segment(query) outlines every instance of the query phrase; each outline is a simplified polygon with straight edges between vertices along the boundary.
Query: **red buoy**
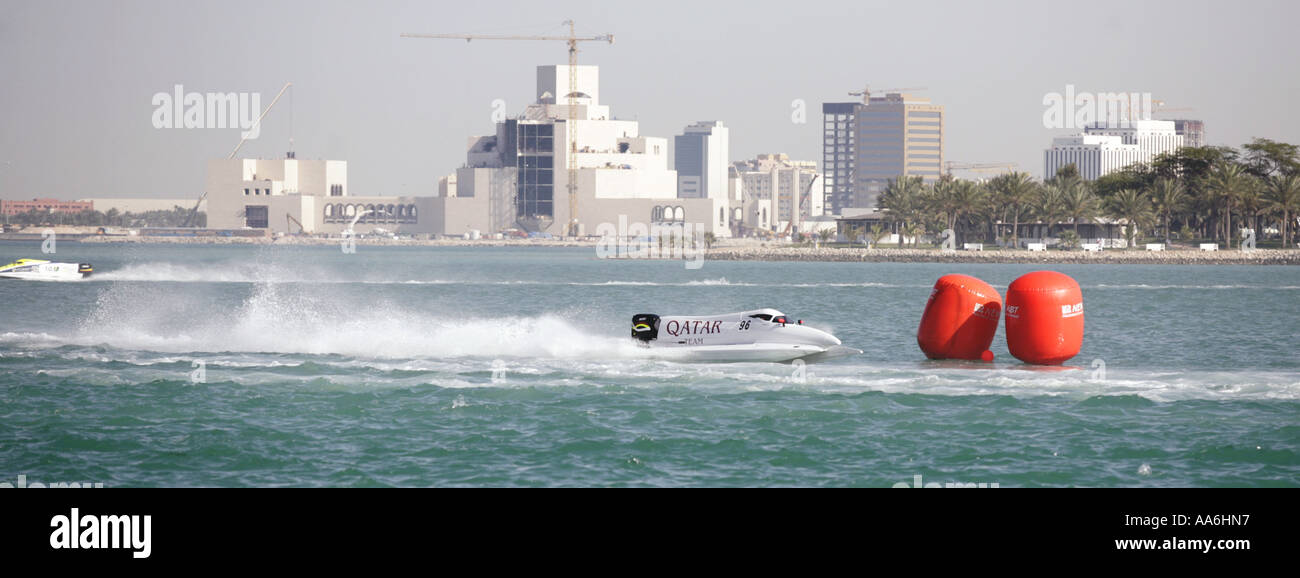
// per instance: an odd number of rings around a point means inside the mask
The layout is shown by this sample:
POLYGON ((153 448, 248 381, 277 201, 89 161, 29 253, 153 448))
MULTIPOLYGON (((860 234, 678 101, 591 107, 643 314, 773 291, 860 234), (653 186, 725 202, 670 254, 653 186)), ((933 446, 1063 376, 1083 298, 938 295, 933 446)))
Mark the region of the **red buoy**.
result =
POLYGON ((1082 345, 1084 326, 1083 300, 1080 287, 1071 277, 1055 271, 1038 271, 1021 276, 1009 285, 1006 300, 1006 338, 1010 353, 1025 363, 1044 365, 1059 365, 1078 354, 1082 345))
POLYGON ((917 333, 918 345, 929 359, 955 359, 982 360, 995 335, 1002 311, 1002 300, 998 292, 984 281, 967 275, 951 274, 942 277, 937 281, 927 302, 917 333))

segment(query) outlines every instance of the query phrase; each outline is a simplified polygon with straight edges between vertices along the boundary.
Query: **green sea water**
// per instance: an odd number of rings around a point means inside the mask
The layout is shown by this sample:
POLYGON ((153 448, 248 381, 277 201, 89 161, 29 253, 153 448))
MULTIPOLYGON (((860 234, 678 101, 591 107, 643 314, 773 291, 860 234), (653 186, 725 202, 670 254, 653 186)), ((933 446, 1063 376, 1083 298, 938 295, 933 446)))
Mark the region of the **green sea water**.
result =
MULTIPOLYGON (((97 482, 109 486, 867 486, 952 482, 1026 486, 1298 486, 1300 480, 1300 267, 706 262, 695 271, 673 261, 600 260, 592 249, 359 247, 353 255, 334 247, 104 245, 64 242, 54 259, 94 263, 97 274, 87 281, 58 283, 0 280, 0 482, 97 482), (993 364, 925 361, 914 333, 931 286, 944 273, 974 274, 1002 290, 1019 275, 1043 267, 1070 274, 1083 286, 1087 329, 1082 353, 1061 370, 1027 367, 1009 356, 1000 330, 993 364), (771 307, 830 331, 863 354, 801 368, 778 364, 684 364, 647 358, 627 337, 633 313, 708 314, 771 307)), ((39 243, 0 243, 2 258, 39 257, 39 243)))

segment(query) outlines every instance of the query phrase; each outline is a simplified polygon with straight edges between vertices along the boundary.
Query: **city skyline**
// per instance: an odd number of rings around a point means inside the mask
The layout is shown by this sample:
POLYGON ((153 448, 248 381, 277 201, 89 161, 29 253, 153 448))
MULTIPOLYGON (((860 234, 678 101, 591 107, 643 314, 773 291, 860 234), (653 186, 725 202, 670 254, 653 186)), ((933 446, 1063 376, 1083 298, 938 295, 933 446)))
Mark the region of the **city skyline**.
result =
POLYGON ((1023 2, 942 6, 946 18, 924 20, 934 38, 897 53, 889 50, 917 32, 877 24, 882 21, 921 21, 922 9, 888 4, 813 3, 773 19, 778 4, 746 4, 743 10, 722 6, 675 4, 656 9, 577 3, 499 9, 393 2, 374 7, 332 3, 227 3, 178 7, 165 2, 131 2, 122 5, 7 3, 0 22, 0 66, 7 81, 0 102, 8 120, 0 142, 0 198, 187 197, 201 193, 207 160, 225 157, 240 138, 238 129, 158 129, 151 125, 152 96, 181 84, 186 92, 258 92, 263 108, 286 81, 295 84, 240 155, 271 159, 285 155, 292 135, 299 158, 349 160, 351 188, 363 195, 436 195, 439 179, 463 163, 466 139, 491 130, 493 114, 518 115, 530 100, 532 68, 564 61, 562 43, 423 41, 398 38, 401 32, 558 33, 563 16, 577 19, 579 34, 613 33, 617 44, 583 46, 579 62, 602 66, 608 99, 621 103, 616 115, 641 121, 643 134, 666 138, 703 119, 721 120, 731 132, 731 161, 776 152, 821 163, 821 103, 849 101, 862 86, 928 86, 918 94, 946 108, 945 158, 960 162, 1016 162, 1020 170, 1040 177, 1043 150, 1054 138, 1079 131, 1043 128, 1044 96, 1073 86, 1084 92, 1147 92, 1207 124, 1209 145, 1239 146, 1254 137, 1300 142, 1300 120, 1286 112, 1300 80, 1285 73, 1296 55, 1281 27, 1290 19, 1259 16, 1300 12, 1288 2, 1254 2, 1254 10, 1217 8, 1202 2, 1099 3, 1089 15, 1023 2), (204 24, 245 14, 266 25, 247 37, 204 24), (1251 96, 1254 105, 1242 107, 1233 93, 1251 96), (1177 41, 1196 34, 1205 42, 1177 41))

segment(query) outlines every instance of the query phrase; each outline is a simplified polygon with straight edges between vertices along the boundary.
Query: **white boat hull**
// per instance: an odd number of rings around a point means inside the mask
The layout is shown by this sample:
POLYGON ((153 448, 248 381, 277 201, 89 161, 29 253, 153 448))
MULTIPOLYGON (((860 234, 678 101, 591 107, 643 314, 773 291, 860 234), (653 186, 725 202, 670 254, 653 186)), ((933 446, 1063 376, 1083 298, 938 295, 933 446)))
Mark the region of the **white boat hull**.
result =
POLYGON ((799 359, 811 363, 862 353, 861 350, 840 346, 832 346, 828 348, 810 345, 775 344, 771 343, 756 343, 744 345, 727 345, 684 347, 650 347, 650 356, 659 359, 683 362, 730 363, 756 362, 789 363, 799 359))
POLYGON ((80 280, 90 275, 91 269, 89 265, 73 263, 56 263, 38 260, 25 259, 0 268, 0 278, 4 278, 39 281, 71 281, 80 280))

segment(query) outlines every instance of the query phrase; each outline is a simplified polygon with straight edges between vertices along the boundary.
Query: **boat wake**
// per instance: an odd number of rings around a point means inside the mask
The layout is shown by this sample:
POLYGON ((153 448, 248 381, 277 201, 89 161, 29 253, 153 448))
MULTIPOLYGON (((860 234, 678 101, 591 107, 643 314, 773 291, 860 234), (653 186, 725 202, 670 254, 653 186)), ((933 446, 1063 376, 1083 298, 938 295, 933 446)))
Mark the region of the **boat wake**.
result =
MULTIPOLYGON (((1252 370, 1127 368, 1115 362, 1101 377, 1081 359, 1074 369, 1033 369, 1015 362, 979 363, 929 362, 905 344, 917 359, 869 347, 868 353, 803 367, 766 363, 697 364, 657 358, 630 338, 623 312, 568 310, 538 315, 496 316, 465 313, 452 303, 430 308, 360 290, 310 284, 255 283, 248 291, 180 291, 166 284, 112 283, 99 288, 96 302, 73 324, 62 327, 8 328, 0 332, 0 368, 20 376, 51 375, 78 383, 131 384, 185 380, 193 362, 206 362, 210 381, 309 387, 544 387, 579 385, 616 388, 685 387, 726 393, 794 389, 840 396, 869 392, 955 396, 1067 397, 1129 396, 1157 402, 1203 399, 1224 400, 1300 400, 1300 373, 1286 368, 1252 370), (509 378, 495 381, 498 369, 509 378)), ((845 346, 863 346, 849 339, 845 346)))

